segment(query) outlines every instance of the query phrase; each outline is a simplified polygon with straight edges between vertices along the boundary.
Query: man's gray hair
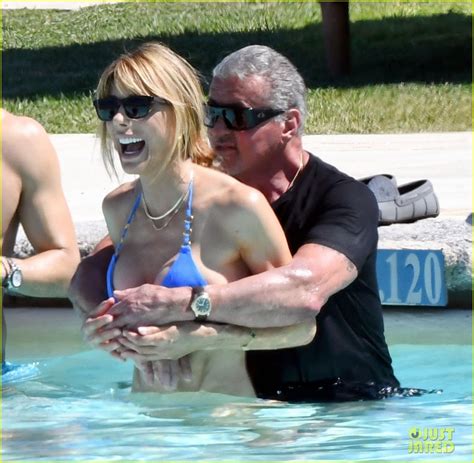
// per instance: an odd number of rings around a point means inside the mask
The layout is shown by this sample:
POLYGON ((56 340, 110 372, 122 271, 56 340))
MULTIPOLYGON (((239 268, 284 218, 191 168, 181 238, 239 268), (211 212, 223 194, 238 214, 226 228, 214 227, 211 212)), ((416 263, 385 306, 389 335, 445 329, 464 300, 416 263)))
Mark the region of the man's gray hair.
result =
POLYGON ((230 77, 236 77, 240 80, 256 75, 264 78, 270 85, 270 94, 267 101, 269 108, 287 110, 294 108, 298 109, 302 115, 301 124, 298 130, 299 135, 303 134, 305 117, 307 113, 306 104, 306 87, 303 79, 294 65, 284 56, 269 47, 260 45, 251 45, 238 50, 225 57, 214 69, 213 78, 226 79, 230 77))

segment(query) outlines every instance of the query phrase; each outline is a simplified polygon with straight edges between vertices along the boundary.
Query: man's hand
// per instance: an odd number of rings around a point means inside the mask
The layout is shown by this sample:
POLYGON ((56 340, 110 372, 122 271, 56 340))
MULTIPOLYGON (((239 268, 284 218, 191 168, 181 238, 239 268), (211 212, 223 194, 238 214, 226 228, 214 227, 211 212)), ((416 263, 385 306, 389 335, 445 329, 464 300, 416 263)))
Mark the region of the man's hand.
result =
POLYGON ((152 284, 145 284, 136 288, 132 288, 113 292, 117 302, 108 312, 113 317, 113 321, 108 328, 118 328, 135 329, 140 326, 146 326, 151 325, 155 326, 164 325, 177 322, 193 320, 194 316, 190 310, 187 310, 191 296, 191 288, 187 287, 177 288, 172 289, 152 284))
POLYGON ((146 327, 139 327, 136 332, 125 330, 122 331, 123 336, 118 340, 126 350, 122 351, 120 355, 125 359, 130 359, 136 362, 163 360, 177 360, 193 352, 200 350, 205 350, 211 346, 218 332, 211 326, 197 324, 193 322, 185 322, 175 325, 156 327, 152 326, 146 327))

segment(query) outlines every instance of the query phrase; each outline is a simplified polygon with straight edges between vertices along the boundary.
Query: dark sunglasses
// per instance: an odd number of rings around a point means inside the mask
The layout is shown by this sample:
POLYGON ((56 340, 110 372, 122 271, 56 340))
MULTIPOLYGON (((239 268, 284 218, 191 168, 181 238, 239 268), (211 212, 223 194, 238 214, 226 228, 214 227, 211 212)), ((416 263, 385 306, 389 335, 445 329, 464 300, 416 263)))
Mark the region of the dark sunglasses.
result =
POLYGON ((104 98, 94 99, 93 102, 98 118, 102 121, 107 122, 112 120, 122 106, 127 117, 133 119, 138 119, 146 117, 150 112, 154 102, 165 105, 169 105, 169 102, 161 98, 152 96, 144 96, 136 95, 121 99, 115 96, 111 96, 104 98))
POLYGON ((205 105, 205 118, 204 123, 206 127, 213 128, 219 117, 222 117, 225 124, 228 129, 240 131, 251 129, 264 122, 276 116, 284 113, 286 111, 274 109, 263 109, 236 107, 229 107, 205 105))

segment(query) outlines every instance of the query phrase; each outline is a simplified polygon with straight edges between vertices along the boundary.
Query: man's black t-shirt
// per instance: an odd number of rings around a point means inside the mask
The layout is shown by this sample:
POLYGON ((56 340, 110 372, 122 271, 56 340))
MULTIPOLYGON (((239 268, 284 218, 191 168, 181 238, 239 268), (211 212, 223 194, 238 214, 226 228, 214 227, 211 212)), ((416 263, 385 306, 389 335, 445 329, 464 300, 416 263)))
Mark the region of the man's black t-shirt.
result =
POLYGON ((258 396, 265 398, 280 398, 284 400, 352 399, 369 395, 381 388, 400 386, 392 371, 390 356, 384 336, 384 327, 376 277, 376 264, 378 208, 372 192, 364 185, 314 156, 310 156, 309 162, 291 189, 281 196, 272 206, 285 232, 292 254, 305 244, 314 243, 323 245, 341 252, 357 266, 358 276, 349 286, 330 297, 317 316, 317 334, 309 345, 289 349, 265 351, 248 351, 247 356, 247 367, 258 396))

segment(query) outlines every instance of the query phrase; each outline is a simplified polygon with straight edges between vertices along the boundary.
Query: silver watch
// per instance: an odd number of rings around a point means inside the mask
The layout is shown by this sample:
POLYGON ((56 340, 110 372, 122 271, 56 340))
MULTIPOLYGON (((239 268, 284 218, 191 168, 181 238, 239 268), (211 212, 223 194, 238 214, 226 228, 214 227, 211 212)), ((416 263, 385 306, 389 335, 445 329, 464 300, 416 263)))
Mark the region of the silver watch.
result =
POLYGON ((23 275, 20 267, 11 259, 7 257, 7 261, 9 266, 9 270, 3 282, 2 281, 2 286, 9 290, 11 289, 16 290, 22 286, 23 280, 23 275))
POLYGON ((211 313, 212 305, 209 295, 204 288, 199 286, 193 288, 190 306, 195 316, 195 320, 201 322, 206 321, 210 314, 211 313))

